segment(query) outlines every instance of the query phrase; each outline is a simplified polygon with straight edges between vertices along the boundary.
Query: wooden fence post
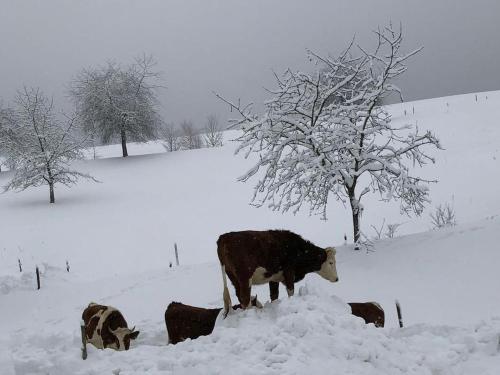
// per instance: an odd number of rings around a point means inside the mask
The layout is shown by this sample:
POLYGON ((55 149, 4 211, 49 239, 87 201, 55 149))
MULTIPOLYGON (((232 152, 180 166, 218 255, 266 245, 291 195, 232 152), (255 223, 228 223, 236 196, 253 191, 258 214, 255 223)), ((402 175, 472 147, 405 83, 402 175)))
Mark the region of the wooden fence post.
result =
POLYGON ((82 359, 85 360, 87 359, 87 348, 86 346, 87 342, 85 328, 85 324, 84 320, 81 320, 80 326, 81 330, 82 348, 81 346, 82 355, 82 359))
POLYGON ((40 290, 41 285, 40 284, 40 274, 38 266, 36 266, 36 272, 37 286, 37 290, 40 290))
POLYGON ((403 321, 402 317, 401 308, 398 300, 396 300, 396 306, 398 318, 400 328, 403 328, 403 321))
POLYGON ((177 245, 178 244, 174 243, 175 255, 176 261, 176 265, 179 266, 179 262, 178 251, 177 245))

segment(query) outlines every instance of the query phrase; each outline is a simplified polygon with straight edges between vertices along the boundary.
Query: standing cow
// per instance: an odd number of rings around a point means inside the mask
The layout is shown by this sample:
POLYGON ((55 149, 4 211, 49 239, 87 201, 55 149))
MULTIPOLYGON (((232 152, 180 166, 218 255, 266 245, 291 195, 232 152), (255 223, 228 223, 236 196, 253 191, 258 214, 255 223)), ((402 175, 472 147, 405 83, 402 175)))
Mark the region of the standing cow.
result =
POLYGON ((82 318, 85 324, 85 332, 87 341, 99 349, 110 348, 121 351, 129 349, 131 340, 136 339, 139 333, 135 328, 129 329, 123 315, 114 307, 90 303, 83 313, 82 318))
POLYGON ((244 309, 250 306, 251 285, 269 283, 271 300, 277 300, 279 293, 279 281, 285 285, 289 296, 294 295, 294 283, 303 279, 307 273, 316 272, 322 277, 332 282, 338 282, 335 257, 336 251, 332 247, 324 249, 316 246, 295 233, 284 230, 270 230, 268 231, 250 231, 232 232, 221 235, 217 242, 217 249, 222 271, 224 290, 223 294, 225 314, 227 315, 232 304, 227 286, 226 273, 234 286, 239 302, 244 309))

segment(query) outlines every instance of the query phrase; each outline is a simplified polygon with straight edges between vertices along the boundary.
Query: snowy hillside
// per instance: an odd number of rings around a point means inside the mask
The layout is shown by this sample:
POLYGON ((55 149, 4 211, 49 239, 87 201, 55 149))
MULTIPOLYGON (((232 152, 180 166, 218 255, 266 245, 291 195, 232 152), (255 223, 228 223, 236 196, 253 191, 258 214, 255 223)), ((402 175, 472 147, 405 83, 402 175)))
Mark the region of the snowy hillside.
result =
MULTIPOLYGON (((432 203, 420 219, 400 215, 398 203, 381 203, 376 195, 366 197, 362 229, 369 237, 375 234, 370 225, 401 222, 400 238, 375 242, 375 252, 354 252, 349 244, 344 245, 344 234, 351 235, 350 211, 339 202, 330 202, 328 222, 302 212, 284 215, 249 206, 253 185, 235 181, 252 163, 234 154, 235 144, 227 141, 235 132, 227 132, 224 148, 165 153, 158 143, 130 146, 130 158, 119 158, 119 147, 98 148, 99 159, 80 162, 78 168, 95 176, 101 183, 83 182, 71 189, 56 188, 56 205, 48 205, 48 191, 44 188, 0 195, 0 374, 146 374, 218 374, 230 369, 242 373, 325 373, 335 368, 339 373, 368 374, 499 374, 500 301, 499 297, 500 183, 500 91, 457 96, 395 105, 390 107, 395 123, 413 122, 438 134, 445 150, 436 152, 437 164, 425 168, 421 174, 440 181, 430 187, 432 203), (218 323, 214 335, 168 347, 163 316, 167 304, 174 300, 198 306, 222 307, 221 279, 215 243, 219 235, 230 230, 283 228, 295 231, 320 246, 338 246, 337 266, 341 282, 333 285, 311 274, 300 284, 301 292, 289 300, 281 290, 279 303, 267 304, 263 310, 242 312, 218 323), (80 359, 78 325, 82 310, 91 300, 119 307, 131 326, 136 324, 141 333, 129 352, 98 351, 91 348, 87 362, 80 359), (376 329, 351 316, 345 302, 370 301, 379 301, 386 311, 386 329, 376 329), (453 202, 459 226, 432 232, 429 214, 437 204, 453 202), (394 301, 397 297, 401 302, 406 329, 398 329, 394 301), (34 291, 34 265, 42 269, 42 290, 34 291), (181 267, 171 267, 174 241, 179 246, 181 267), (18 273, 18 258, 22 261, 24 272, 18 273), (72 268, 68 274, 64 268, 67 260, 72 268)), ((267 287, 256 288, 260 300, 269 300, 267 287)), ((0 185, 5 185, 10 173, 1 172, 0 185)))

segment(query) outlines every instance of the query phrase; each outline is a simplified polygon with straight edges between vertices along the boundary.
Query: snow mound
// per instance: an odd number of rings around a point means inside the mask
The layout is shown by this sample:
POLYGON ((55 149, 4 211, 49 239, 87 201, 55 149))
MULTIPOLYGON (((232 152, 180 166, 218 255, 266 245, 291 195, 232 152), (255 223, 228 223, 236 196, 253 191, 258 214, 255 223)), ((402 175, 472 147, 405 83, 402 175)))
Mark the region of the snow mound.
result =
POLYGON ((142 339, 138 340, 129 352, 100 351, 89 346, 89 358, 83 362, 79 357, 79 336, 76 328, 70 336, 62 332, 39 332, 29 337, 14 337, 12 344, 12 367, 16 373, 85 374, 113 373, 118 374, 219 374, 228 372, 242 374, 322 374, 335 372, 341 374, 497 374, 500 367, 499 341, 500 333, 500 318, 481 323, 471 328, 459 328, 443 326, 417 325, 402 329, 378 329, 351 315, 349 306, 317 285, 306 283, 295 297, 265 304, 264 308, 236 312, 224 319, 219 315, 213 335, 172 345, 158 342, 158 332, 166 330, 162 321, 141 328, 142 339))

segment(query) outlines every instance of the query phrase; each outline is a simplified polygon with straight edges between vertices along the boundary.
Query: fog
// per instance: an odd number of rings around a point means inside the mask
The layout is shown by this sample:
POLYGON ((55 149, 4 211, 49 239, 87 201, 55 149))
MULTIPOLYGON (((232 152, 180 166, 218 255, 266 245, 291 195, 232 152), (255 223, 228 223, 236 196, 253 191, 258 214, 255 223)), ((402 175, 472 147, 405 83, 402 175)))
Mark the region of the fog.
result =
POLYGON ((226 108, 211 92, 216 91, 229 98, 260 103, 268 97, 262 87, 273 87, 273 70, 278 72, 287 67, 294 69, 310 69, 305 52, 309 48, 320 54, 337 54, 354 35, 362 45, 375 42, 371 30, 390 21, 404 24, 405 45, 408 50, 424 45, 424 50, 410 62, 407 74, 400 82, 406 100, 410 100, 470 92, 500 89, 499 57, 500 2, 496 0, 429 0, 425 1, 379 0, 338 1, 328 0, 248 0, 43 0, 36 1, 0 0, 0 98, 7 105, 23 85, 40 87, 55 99, 59 107, 69 109, 66 86, 81 68, 105 63, 109 59, 125 64, 141 53, 152 54, 158 62, 157 68, 163 72, 165 89, 160 92, 161 110, 165 120, 176 122, 189 118, 200 127, 209 113, 216 113, 222 122, 230 115, 226 108))

